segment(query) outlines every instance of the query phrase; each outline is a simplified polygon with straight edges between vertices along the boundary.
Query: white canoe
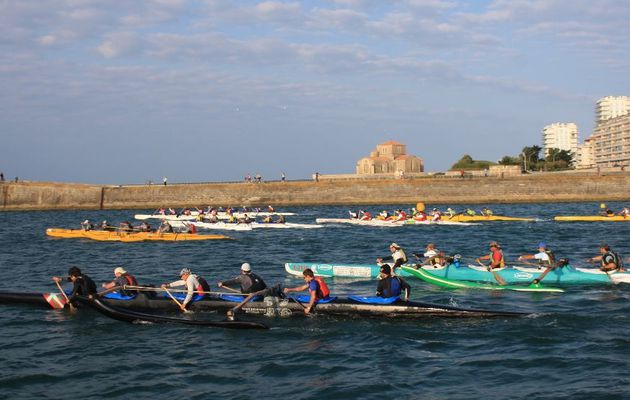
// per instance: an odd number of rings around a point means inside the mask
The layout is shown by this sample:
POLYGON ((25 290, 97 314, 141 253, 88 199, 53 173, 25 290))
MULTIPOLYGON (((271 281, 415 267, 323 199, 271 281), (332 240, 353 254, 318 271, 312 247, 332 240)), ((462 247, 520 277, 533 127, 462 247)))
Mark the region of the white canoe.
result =
POLYGON ((392 227, 399 227, 407 225, 454 225, 461 226, 476 225, 472 223, 467 223, 447 221, 439 220, 441 221, 434 221, 426 220, 424 221, 408 220, 403 221, 389 220, 388 221, 375 219, 369 220, 365 220, 345 218, 317 218, 315 223, 340 223, 365 226, 392 227))
POLYGON ((253 230, 251 224, 240 224, 220 222, 215 223, 211 223, 192 221, 170 221, 169 223, 174 227, 183 228, 190 224, 194 224, 198 229, 219 230, 247 231, 253 230))
POLYGON ((254 222, 250 224, 254 229, 266 228, 265 229, 269 228, 278 229, 311 229, 322 228, 324 225, 307 224, 291 223, 264 223, 254 222))

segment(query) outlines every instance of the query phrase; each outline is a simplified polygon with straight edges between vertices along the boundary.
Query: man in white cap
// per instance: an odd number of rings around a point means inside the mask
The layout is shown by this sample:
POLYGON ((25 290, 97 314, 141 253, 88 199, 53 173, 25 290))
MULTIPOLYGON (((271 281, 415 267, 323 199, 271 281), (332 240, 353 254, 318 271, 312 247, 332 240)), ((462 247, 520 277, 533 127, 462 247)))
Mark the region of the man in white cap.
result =
POLYGON ((231 286, 240 285, 240 293, 248 294, 260 291, 266 289, 267 286, 261 277, 251 272, 251 267, 249 263, 243 263, 241 266, 241 274, 234 278, 225 281, 217 282, 218 287, 237 292, 239 291, 230 287, 231 286))
POLYGON ((161 285, 162 288, 177 287, 186 286, 186 295, 182 303, 181 302, 182 311, 186 310, 187 305, 193 301, 200 300, 204 298, 210 290, 209 286, 206 280, 202 277, 193 273, 189 268, 183 268, 180 272, 180 280, 175 281, 170 283, 161 285))
POLYGON ((393 265, 391 265, 391 270, 394 274, 395 269, 407 263, 407 258, 405 253, 403 249, 396 243, 392 243, 389 247, 392 254, 388 256, 381 258, 376 259, 377 264, 380 265, 385 261, 394 261, 393 265))
MULTIPOLYGON (((104 283, 102 285, 103 288, 108 289, 119 286, 121 287, 126 285, 129 286, 137 286, 137 282, 135 277, 127 272, 123 267, 119 266, 114 269, 115 279, 110 282, 104 283)), ((135 291, 125 290, 118 291, 123 295, 128 296, 134 295, 137 293, 135 291)))

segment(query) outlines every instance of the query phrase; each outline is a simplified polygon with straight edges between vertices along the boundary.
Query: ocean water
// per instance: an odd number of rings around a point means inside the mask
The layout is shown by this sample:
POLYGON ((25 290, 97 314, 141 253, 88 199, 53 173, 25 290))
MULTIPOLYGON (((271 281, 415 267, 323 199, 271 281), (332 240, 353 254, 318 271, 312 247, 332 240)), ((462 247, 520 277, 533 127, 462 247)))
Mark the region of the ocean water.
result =
MULTIPOLYGON (((25 305, 0 304, 0 398, 56 399, 69 397, 123 399, 133 398, 252 399, 269 398, 388 399, 630 399, 630 285, 569 287, 564 294, 447 290, 410 279, 413 299, 463 307, 529 312, 528 317, 485 319, 418 319, 414 320, 313 317, 293 319, 255 319, 271 326, 270 331, 237 331, 176 325, 129 324, 115 321, 87 309, 74 313, 25 305)), ((0 213, 0 291, 56 292, 51 276, 65 274, 70 266, 77 265, 98 283, 111 280, 114 267, 122 265, 143 283, 157 284, 177 279, 178 271, 186 265, 213 284, 238 274, 241 262, 249 262, 268 284, 299 285, 302 281, 286 274, 282 264, 289 261, 367 263, 388 254, 388 243, 397 242, 410 254, 433 242, 444 251, 475 258, 486 253, 488 241, 499 240, 508 260, 535 251, 538 241, 546 241, 560 257, 568 257, 575 266, 586 266, 585 259, 597 255, 600 242, 606 242, 623 255, 630 256, 630 223, 556 223, 553 215, 589 215, 599 211, 599 203, 563 203, 559 204, 509 204, 491 205, 497 214, 539 218, 534 222, 499 222, 468 226, 410 226, 398 228, 379 228, 336 225, 307 230, 272 229, 226 233, 236 240, 178 243, 109 243, 45 237, 46 227, 76 228, 83 219, 117 223, 145 210, 0 213)), ((288 222, 314 223, 315 217, 346 217, 347 207, 296 207, 285 210, 299 213, 288 222)), ((336 295, 373 293, 377 282, 338 278, 327 281, 336 295)), ((384 205, 372 212, 400 207, 384 205)), ((622 203, 609 203, 610 208, 621 209, 622 203)))

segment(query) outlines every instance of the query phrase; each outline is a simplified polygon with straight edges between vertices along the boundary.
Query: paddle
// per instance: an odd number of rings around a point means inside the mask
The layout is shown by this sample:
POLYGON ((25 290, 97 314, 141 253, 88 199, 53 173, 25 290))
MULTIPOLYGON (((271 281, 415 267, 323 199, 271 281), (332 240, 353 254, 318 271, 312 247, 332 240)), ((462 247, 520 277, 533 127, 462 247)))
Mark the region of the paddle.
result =
POLYGON ((68 297, 61 286, 57 280, 54 280, 55 283, 59 289, 61 293, 65 299, 66 300, 66 304, 68 304, 69 308, 71 311, 75 311, 76 309, 72 303, 70 301, 68 297))
POLYGON ((487 266, 484 264, 478 259, 476 261, 482 266, 488 268, 488 269, 493 275, 495 279, 499 284, 500 285, 506 285, 506 281, 490 266, 487 266))
POLYGON ((183 304, 178 301, 166 287, 162 287, 162 288, 168 295, 180 308, 182 312, 187 313, 191 312, 184 307, 183 304))

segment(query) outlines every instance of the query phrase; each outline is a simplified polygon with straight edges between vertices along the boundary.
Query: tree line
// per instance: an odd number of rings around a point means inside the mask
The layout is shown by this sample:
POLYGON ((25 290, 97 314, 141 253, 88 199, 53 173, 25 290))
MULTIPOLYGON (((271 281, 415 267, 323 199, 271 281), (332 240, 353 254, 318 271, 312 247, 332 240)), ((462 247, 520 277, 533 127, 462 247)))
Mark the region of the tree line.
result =
POLYGON ((524 147, 519 155, 515 156, 503 156, 498 162, 494 162, 481 160, 474 160, 470 155, 466 154, 451 167, 452 170, 463 169, 485 169, 492 165, 520 165, 523 171, 555 171, 572 169, 574 165, 574 154, 567 150, 563 150, 556 148, 551 148, 546 156, 541 157, 542 148, 537 145, 524 147))

